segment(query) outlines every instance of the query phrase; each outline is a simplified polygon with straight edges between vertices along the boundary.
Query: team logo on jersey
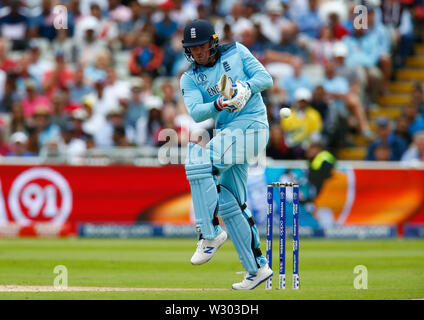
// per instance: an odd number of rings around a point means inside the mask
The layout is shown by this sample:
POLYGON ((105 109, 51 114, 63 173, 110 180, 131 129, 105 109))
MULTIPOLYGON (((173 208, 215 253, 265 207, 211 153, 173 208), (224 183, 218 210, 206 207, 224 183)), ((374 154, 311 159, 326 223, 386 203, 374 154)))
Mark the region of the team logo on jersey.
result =
POLYGON ((207 77, 204 73, 200 73, 199 75, 198 73, 197 80, 200 85, 203 85, 207 83, 207 77))
POLYGON ((191 28, 190 31, 191 38, 194 39, 196 38, 196 29, 195 28, 191 28))

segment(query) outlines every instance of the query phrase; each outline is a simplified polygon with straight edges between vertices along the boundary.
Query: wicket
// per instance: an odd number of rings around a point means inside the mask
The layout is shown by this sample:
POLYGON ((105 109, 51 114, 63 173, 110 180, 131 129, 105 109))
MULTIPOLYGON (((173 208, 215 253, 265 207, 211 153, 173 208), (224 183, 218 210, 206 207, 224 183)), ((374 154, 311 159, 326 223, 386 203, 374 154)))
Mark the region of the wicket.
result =
MULTIPOLYGON (((285 244, 286 240, 286 204, 287 188, 292 186, 293 194, 293 289, 299 289, 300 282, 299 273, 299 185, 291 183, 283 183, 276 182, 268 184, 267 193, 267 217, 266 246, 266 255, 269 266, 272 270, 272 252, 273 230, 273 210, 274 202, 273 192, 275 187, 279 188, 280 200, 279 242, 279 289, 285 289, 286 277, 285 264, 286 248, 285 244)), ((272 278, 269 278, 266 282, 266 289, 272 289, 272 278)))

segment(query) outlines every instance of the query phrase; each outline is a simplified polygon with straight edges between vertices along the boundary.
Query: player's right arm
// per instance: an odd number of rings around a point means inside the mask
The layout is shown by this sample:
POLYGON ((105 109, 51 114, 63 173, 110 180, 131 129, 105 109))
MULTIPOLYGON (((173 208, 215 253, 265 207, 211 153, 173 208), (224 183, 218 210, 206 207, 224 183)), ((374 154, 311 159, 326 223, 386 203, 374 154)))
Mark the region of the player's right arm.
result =
POLYGON ((221 111, 216 106, 215 101, 204 103, 202 95, 196 84, 187 74, 183 74, 180 80, 180 86, 182 93, 185 105, 189 113, 192 117, 195 122, 201 122, 210 118, 214 118, 221 111))

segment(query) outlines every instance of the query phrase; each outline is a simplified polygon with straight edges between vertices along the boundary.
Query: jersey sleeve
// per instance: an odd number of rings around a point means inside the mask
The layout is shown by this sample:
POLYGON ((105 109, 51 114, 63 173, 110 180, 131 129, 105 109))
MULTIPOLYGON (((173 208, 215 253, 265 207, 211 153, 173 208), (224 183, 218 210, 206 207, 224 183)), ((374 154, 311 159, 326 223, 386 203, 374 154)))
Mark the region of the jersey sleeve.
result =
POLYGON ((237 43, 237 47, 240 53, 243 62, 243 66, 244 72, 251 78, 247 81, 249 84, 253 95, 254 94, 263 91, 272 87, 273 83, 273 80, 271 76, 266 70, 264 66, 258 61, 244 45, 237 43))
POLYGON ((185 105, 189 113, 192 117, 195 122, 201 122, 210 118, 214 118, 219 112, 214 106, 214 102, 204 103, 202 94, 194 82, 187 74, 183 74, 180 80, 180 86, 182 93, 185 105))

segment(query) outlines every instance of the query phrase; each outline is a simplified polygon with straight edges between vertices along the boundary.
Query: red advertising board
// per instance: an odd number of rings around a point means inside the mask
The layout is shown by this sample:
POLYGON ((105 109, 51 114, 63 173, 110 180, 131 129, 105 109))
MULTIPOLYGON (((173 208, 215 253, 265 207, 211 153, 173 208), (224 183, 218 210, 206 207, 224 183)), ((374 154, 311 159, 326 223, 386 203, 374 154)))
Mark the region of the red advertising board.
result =
POLYGON ((322 189, 315 201, 316 208, 328 208, 332 213, 335 221, 343 225, 398 225, 408 222, 424 222, 424 170, 406 169, 354 169, 347 171, 334 170, 331 178, 325 182, 322 189))
MULTIPOLYGON (((44 166, 0 165, 0 226, 8 224, 28 225, 45 222, 57 224, 86 222, 101 223, 105 222, 133 224, 137 222, 180 224, 192 224, 190 188, 182 165, 154 167, 124 166, 74 166, 54 165, 44 166)), ((316 210, 324 209, 333 215, 333 220, 342 225, 400 225, 406 223, 424 223, 424 170, 389 169, 352 169, 345 171, 336 170, 330 179, 325 182, 320 193, 314 202, 316 210)), ((258 194, 256 199, 266 205, 264 190, 258 187, 248 190, 258 194)), ((307 224, 306 212, 301 210, 301 224, 307 224)), ((253 203, 248 204, 253 208, 253 203)), ((261 211, 257 214, 266 213, 261 211)))
POLYGON ((34 222, 51 222, 60 224, 66 222, 106 222, 133 223, 139 221, 182 223, 190 223, 189 213, 191 202, 188 184, 183 166, 144 167, 128 166, 29 166, 1 165, 0 170, 0 224, 10 223, 27 224, 34 222))

